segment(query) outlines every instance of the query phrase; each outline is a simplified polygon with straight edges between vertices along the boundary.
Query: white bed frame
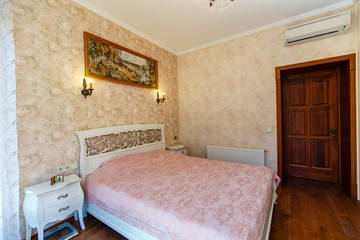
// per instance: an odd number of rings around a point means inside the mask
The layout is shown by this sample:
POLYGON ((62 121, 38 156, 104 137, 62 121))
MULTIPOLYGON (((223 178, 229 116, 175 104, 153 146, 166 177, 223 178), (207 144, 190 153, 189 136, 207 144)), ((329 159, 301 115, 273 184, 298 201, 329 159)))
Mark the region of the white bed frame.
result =
POLYGON ((87 130, 83 131, 75 132, 79 139, 80 143, 80 175, 83 181, 85 180, 86 176, 93 172, 105 161, 129 155, 133 154, 138 153, 148 152, 156 150, 164 150, 165 148, 164 125, 160 124, 144 124, 142 125, 128 125, 103 128, 87 130), (123 149, 118 149, 114 151, 104 153, 96 155, 88 156, 87 153, 86 139, 88 138, 101 136, 111 134, 117 134, 125 132, 129 132, 143 130, 151 130, 153 129, 157 129, 161 130, 161 141, 123 149))
MULTIPOLYGON (((165 150, 164 124, 144 124, 142 125, 129 125, 112 127, 95 129, 76 132, 80 142, 81 151, 80 152, 80 176, 83 182, 88 175, 95 171, 102 163, 108 160, 113 159, 132 154, 148 152, 156 150, 165 150), (123 132, 127 132, 143 130, 151 130, 153 129, 157 129, 161 130, 161 140, 159 141, 138 146, 131 147, 123 149, 119 149, 109 152, 88 156, 87 152, 86 139, 110 134, 118 134, 123 132)), ((92 204, 85 202, 84 206, 86 211, 121 234, 125 237, 131 240, 156 240, 158 239, 118 218, 111 214, 92 204)), ((262 240, 268 240, 269 238, 273 207, 277 196, 275 192, 276 188, 276 184, 274 184, 273 191, 272 201, 271 201, 264 229, 262 240)))

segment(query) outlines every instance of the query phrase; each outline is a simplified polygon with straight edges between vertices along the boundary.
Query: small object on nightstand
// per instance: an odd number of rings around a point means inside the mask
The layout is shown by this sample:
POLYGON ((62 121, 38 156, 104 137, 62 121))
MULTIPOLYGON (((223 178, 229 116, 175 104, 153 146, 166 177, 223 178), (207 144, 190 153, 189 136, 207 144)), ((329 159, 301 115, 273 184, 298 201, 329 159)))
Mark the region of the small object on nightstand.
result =
POLYGON ((85 229, 82 210, 84 195, 80 185, 81 179, 75 174, 64 177, 62 184, 56 184, 52 185, 49 181, 43 183, 28 187, 24 189, 25 197, 23 207, 26 223, 26 240, 30 240, 32 232, 32 228, 37 228, 38 232, 38 239, 43 240, 44 236, 43 230, 48 223, 63 220, 71 214, 74 214, 75 219, 79 219, 82 230, 85 229))
POLYGON ((167 148, 167 150, 173 152, 184 155, 188 155, 187 154, 186 146, 184 145, 179 144, 177 145, 171 146, 167 148))
POLYGON ((60 174, 62 175, 56 175, 56 183, 60 183, 64 182, 64 174, 60 174))
POLYGON ((51 179, 51 185, 54 185, 56 182, 56 177, 54 175, 51 179))

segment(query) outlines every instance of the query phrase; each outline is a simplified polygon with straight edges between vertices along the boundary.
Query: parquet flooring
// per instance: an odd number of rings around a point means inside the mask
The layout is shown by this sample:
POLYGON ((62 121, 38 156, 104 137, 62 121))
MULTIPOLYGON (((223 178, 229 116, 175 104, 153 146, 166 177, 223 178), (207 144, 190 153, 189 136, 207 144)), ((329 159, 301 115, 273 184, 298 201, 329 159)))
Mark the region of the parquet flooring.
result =
MULTIPOLYGON (((356 240, 360 240, 360 202, 350 199, 337 184, 328 183, 294 178, 283 179, 282 185, 277 190, 278 196, 277 203, 274 208, 270 237, 271 240, 356 240)), ((125 238, 90 215, 84 218, 86 230, 81 230, 78 222, 71 222, 79 231, 79 235, 73 238, 75 240, 94 240, 98 239, 115 240, 127 240, 125 238)))
MULTIPOLYGON (((74 221, 69 222, 74 226, 74 227, 78 229, 79 233, 78 235, 70 239, 73 240, 126 240, 128 239, 124 237, 112 229, 89 214, 88 215, 88 216, 84 218, 85 230, 82 230, 80 226, 79 221, 74 222, 74 221)), ((67 230, 63 230, 58 233, 55 233, 44 240, 57 240, 62 237, 63 237, 67 234, 68 234, 67 230)))
POLYGON ((278 195, 278 199, 274 209, 270 237, 273 240, 337 240, 360 240, 360 202, 352 199, 346 195, 338 184, 328 183, 296 178, 286 178, 277 191, 278 195))

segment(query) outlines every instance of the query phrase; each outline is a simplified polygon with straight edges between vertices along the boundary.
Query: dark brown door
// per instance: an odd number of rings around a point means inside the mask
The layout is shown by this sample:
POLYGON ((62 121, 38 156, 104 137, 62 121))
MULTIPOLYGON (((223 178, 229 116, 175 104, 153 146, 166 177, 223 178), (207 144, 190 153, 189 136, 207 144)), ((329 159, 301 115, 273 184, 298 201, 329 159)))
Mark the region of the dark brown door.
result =
POLYGON ((284 165, 285 175, 331 182, 338 182, 339 171, 338 136, 338 69, 320 71, 304 73, 293 73, 285 76, 285 80, 282 85, 283 97, 282 95, 284 128, 283 135, 284 165))

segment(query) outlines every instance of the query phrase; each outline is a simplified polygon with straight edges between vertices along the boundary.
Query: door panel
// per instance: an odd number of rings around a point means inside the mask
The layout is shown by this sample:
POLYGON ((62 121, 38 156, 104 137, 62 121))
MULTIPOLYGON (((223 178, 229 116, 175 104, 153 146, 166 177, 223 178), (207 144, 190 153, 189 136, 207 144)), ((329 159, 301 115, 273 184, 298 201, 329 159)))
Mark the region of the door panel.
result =
POLYGON ((306 132, 306 112, 303 110, 290 110, 291 122, 291 133, 289 133, 293 136, 294 135, 299 135, 304 136, 306 132))
POLYGON ((307 153, 306 155, 307 150, 307 146, 306 141, 299 139, 292 139, 291 142, 291 158, 290 165, 294 166, 299 165, 306 166, 307 164, 307 153))
POLYGON ((304 80, 296 81, 289 83, 290 97, 290 101, 289 105, 292 106, 304 106, 305 104, 305 82, 304 80))
POLYGON ((317 140, 319 141, 314 140, 316 141, 311 141, 311 151, 312 155, 311 157, 312 167, 323 168, 328 168, 330 171, 329 154, 329 144, 327 141, 317 140))
POLYGON ((329 134, 328 130, 329 128, 329 122, 328 124, 329 116, 329 109, 312 109, 310 113, 310 135, 313 136, 320 136, 327 137, 329 134))
POLYGON ((329 90, 328 92, 328 87, 329 81, 328 83, 327 79, 312 79, 311 84, 311 97, 312 105, 316 105, 327 104, 328 102, 328 96, 329 90))
POLYGON ((285 165, 284 166, 285 174, 292 176, 332 182, 338 182, 338 140, 337 136, 338 122, 338 69, 324 71, 290 74, 286 76, 282 86, 283 96, 283 110, 284 128, 283 135, 284 139, 283 144, 285 165))

